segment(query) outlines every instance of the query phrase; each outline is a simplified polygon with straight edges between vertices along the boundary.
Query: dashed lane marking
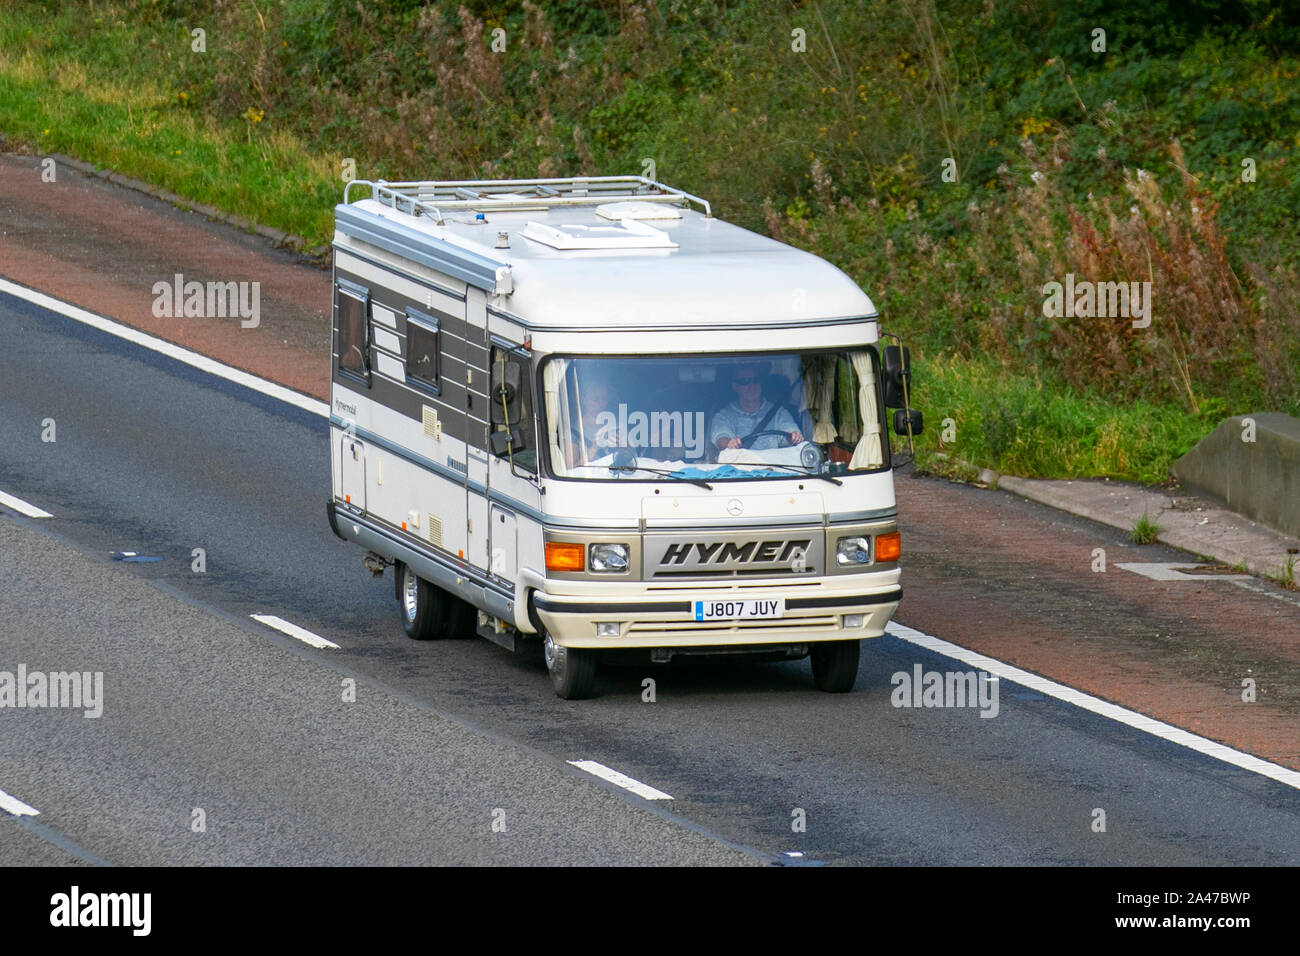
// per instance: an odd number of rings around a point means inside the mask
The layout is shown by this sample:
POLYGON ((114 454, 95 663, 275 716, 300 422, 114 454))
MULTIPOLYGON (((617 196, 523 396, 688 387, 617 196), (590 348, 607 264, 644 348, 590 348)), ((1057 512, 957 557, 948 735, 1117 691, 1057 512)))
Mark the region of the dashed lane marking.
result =
POLYGON ((339 649, 340 646, 301 627, 274 615, 258 614, 252 614, 251 618, 265 625, 288 635, 311 646, 324 649, 339 649))
POLYGON ((0 505, 32 518, 52 518, 52 514, 21 499, 0 491, 0 505))
POLYGON ((568 763, 595 776, 605 780, 648 800, 673 800, 671 796, 655 788, 634 779, 595 761, 587 760, 575 761, 571 759, 568 763))
POLYGON ((0 789, 0 810, 15 816, 38 816, 39 811, 0 789))

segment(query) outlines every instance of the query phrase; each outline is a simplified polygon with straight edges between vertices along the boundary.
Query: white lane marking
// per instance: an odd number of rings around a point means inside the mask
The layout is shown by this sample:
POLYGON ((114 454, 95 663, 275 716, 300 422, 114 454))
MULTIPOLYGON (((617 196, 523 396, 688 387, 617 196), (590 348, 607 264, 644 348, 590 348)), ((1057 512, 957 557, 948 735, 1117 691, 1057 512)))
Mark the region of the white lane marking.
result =
POLYGON ((1117 567, 1157 581, 1193 581, 1207 579, 1230 580, 1241 575, 1224 573, 1218 574, 1211 573, 1193 574, 1183 573, 1181 569, 1192 569, 1205 566, 1193 563, 1116 563, 1117 567))
POLYGON ((272 628, 282 632, 314 647, 325 649, 339 649, 340 646, 307 630, 273 615, 259 614, 252 614, 251 618, 272 628))
POLYGON ((0 491, 0 504, 6 507, 32 518, 51 518, 52 514, 23 500, 0 491))
POLYGON ((1270 762, 1098 698, 1075 689, 905 626, 891 621, 886 627, 887 631, 902 640, 915 644, 1042 693, 1248 771, 1259 774, 1296 789, 1300 789, 1300 772, 1270 762))
POLYGON ((1226 575, 1190 575, 1182 573, 1180 569, 1190 569, 1200 566, 1193 563, 1116 563, 1117 567, 1150 579, 1160 581, 1180 581, 1185 582, 1205 578, 1226 577, 1226 575))
POLYGON ((671 796, 648 785, 638 781, 595 761, 588 760, 576 761, 571 760, 567 763, 627 790, 647 800, 673 800, 671 796))
POLYGON ((10 281, 0 278, 0 292, 4 292, 72 319, 182 362, 200 370, 285 402, 308 412, 325 417, 329 416, 329 405, 281 385, 229 366, 203 355, 10 281))
POLYGON ((1157 581, 1197 581, 1206 579, 1226 581, 1238 586, 1300 608, 1300 601, 1287 595, 1260 585, 1250 575, 1237 573, 1201 574, 1183 573, 1180 569, 1190 569, 1204 566, 1190 563, 1116 563, 1117 567, 1157 581))
POLYGON ((5 792, 6 791, 0 790, 0 810, 16 816, 32 816, 39 815, 39 811, 5 792))

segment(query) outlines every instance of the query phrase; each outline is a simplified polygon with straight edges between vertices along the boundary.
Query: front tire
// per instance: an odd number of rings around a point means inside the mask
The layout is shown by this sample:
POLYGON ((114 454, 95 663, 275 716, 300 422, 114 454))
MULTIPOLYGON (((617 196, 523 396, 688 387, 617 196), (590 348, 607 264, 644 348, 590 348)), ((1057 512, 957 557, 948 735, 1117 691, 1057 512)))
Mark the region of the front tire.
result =
POLYGON ((570 700, 590 698, 594 690, 596 671, 595 652, 588 649, 568 648, 556 644, 548 633, 544 639, 544 657, 556 694, 563 699, 570 700))
POLYGON ((845 693, 853 690, 859 667, 861 640, 855 640, 814 643, 811 653, 813 675, 816 686, 823 691, 833 693, 845 693))

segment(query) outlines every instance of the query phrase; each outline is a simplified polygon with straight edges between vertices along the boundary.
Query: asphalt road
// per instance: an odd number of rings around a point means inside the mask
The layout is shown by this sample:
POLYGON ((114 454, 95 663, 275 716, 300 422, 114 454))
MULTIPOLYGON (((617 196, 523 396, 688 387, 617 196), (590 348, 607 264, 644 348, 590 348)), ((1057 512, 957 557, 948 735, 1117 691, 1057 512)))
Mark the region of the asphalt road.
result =
MULTIPOLYGON (((113 862, 517 862, 732 862, 797 850, 818 861, 864 864, 1300 864, 1300 792, 1003 681, 997 718, 984 720, 975 709, 904 709, 891 706, 891 674, 967 668, 889 636, 865 644, 857 691, 839 697, 814 690, 807 662, 744 665, 691 662, 610 669, 595 700, 570 703, 554 698, 542 662, 478 640, 415 643, 402 636, 389 578, 373 579, 361 569, 362 550, 333 538, 323 516, 329 481, 325 421, 5 296, 0 305, 0 488, 54 513, 50 520, 1 518, 0 670, 23 660, 84 671, 101 658, 118 687, 102 720, 0 710, 0 788, 42 810, 39 821, 87 852, 113 862), (577 759, 596 760, 672 795, 670 818, 566 767, 577 759), (171 831, 199 805, 196 792, 241 825, 209 828, 205 844, 171 831), (248 621, 249 613, 276 614, 341 645, 318 652, 248 621), (507 803, 514 847, 491 841, 484 814, 507 803), (352 675, 362 689, 356 705, 336 704, 339 681, 352 675), (163 559, 138 565, 108 562, 121 549, 163 559), (644 677, 657 680, 655 703, 641 701, 644 677), (205 549, 206 571, 191 570, 193 548, 205 549), (41 441, 44 420, 55 419, 56 442, 41 441), (1093 830, 1096 808, 1106 811, 1106 832, 1093 830), (437 828, 439 839, 419 839, 421 825, 437 828), (752 850, 743 857, 720 840, 752 850), (447 771, 431 784, 429 767, 447 771)), ((1106 600, 1079 587, 1042 611, 1063 629, 1106 600)), ((902 620, 945 597, 912 588, 905 569, 902 620)), ((58 854, 26 829, 22 841, 0 840, 0 847, 31 847, 36 862, 58 854)), ((943 560, 935 557, 914 576, 933 579, 943 560)))

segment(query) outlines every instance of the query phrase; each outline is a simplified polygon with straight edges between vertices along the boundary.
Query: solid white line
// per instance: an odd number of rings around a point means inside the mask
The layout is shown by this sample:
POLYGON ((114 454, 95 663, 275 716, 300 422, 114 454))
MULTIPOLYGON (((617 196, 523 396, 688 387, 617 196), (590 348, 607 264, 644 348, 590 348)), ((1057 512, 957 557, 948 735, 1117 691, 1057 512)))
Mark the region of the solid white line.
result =
POLYGON ((576 761, 570 760, 568 763, 591 774, 614 784, 648 800, 673 800, 671 796, 648 785, 638 781, 595 761, 588 760, 576 761))
POLYGON ((51 518, 52 514, 23 500, 0 491, 0 504, 13 510, 32 518, 51 518))
POLYGON ((253 614, 251 618, 272 628, 282 632, 312 646, 319 648, 339 649, 340 646, 307 630, 273 615, 253 614))
POLYGON ((1234 749, 1171 725, 989 657, 891 621, 885 629, 894 636, 1042 693, 1248 771, 1259 774, 1296 789, 1300 789, 1300 772, 1234 749))
POLYGON ((32 816, 39 815, 39 811, 5 792, 6 791, 0 790, 0 810, 16 816, 32 816))
POLYGON ((5 279, 0 278, 0 292, 4 292, 72 319, 182 362, 200 370, 251 389, 309 412, 328 418, 330 405, 281 385, 229 366, 198 353, 5 279))

